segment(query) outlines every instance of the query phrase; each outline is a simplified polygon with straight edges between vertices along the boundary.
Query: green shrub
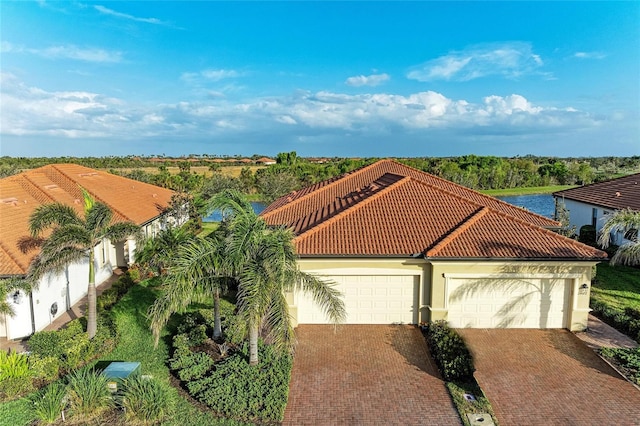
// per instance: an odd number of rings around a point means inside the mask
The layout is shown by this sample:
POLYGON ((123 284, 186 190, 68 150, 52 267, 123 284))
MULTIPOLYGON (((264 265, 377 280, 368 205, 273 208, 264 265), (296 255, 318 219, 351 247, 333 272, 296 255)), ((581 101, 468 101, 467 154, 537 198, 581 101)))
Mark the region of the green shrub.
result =
POLYGON ((37 419, 47 424, 55 423, 60 417, 66 405, 66 398, 67 389, 62 383, 52 383, 38 392, 29 397, 31 408, 37 419))
POLYGON ((159 423, 166 419, 174 410, 174 401, 167 386, 151 378, 146 378, 140 375, 137 375, 124 381, 123 401, 122 405, 125 410, 125 415, 129 423, 138 423, 147 425, 159 423))
POLYGON ((597 233, 596 232, 595 226, 591 225, 583 225, 579 231, 579 235, 578 240, 583 243, 588 245, 595 246, 596 244, 597 233))
POLYGON ((31 353, 44 357, 59 357, 61 354, 60 334, 56 331, 40 331, 33 334, 28 341, 28 347, 31 353))
POLYGON ((119 299, 119 293, 117 288, 112 287, 106 290, 98 297, 96 302, 97 308, 100 312, 110 309, 119 299))
POLYGON ((464 381, 473 379, 473 373, 475 370, 473 363, 473 359, 462 337, 454 330, 449 327, 445 321, 437 321, 429 324, 426 331, 428 344, 432 354, 443 376, 446 381, 464 381))
POLYGON ((127 271, 127 275, 129 276, 134 284, 140 282, 141 279, 140 272, 138 268, 132 267, 127 271))
POLYGON ((28 356, 29 367, 32 373, 34 379, 42 381, 46 383, 50 382, 58 378, 60 367, 60 361, 55 357, 51 356, 43 357, 33 353, 28 356))
POLYGON ((624 311, 627 316, 635 320, 640 320, 640 309, 635 307, 626 307, 624 311))
POLYGON ((83 419, 90 419, 99 416, 103 412, 113 406, 113 399, 107 385, 108 381, 107 377, 87 368, 76 371, 68 376, 69 402, 71 410, 74 416, 78 416, 83 419))
POLYGON ((0 399, 12 399, 29 392, 33 390, 32 372, 29 367, 27 354, 20 354, 13 351, 6 352, 0 349, 0 399))

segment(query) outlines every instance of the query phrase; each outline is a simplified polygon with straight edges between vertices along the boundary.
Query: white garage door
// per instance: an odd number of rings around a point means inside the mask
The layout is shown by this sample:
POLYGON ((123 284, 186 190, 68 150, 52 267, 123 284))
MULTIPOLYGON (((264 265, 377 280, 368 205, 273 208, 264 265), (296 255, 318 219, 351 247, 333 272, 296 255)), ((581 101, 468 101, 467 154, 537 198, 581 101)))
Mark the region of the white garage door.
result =
POLYGON ((566 328, 567 318, 571 280, 542 278, 534 279, 449 279, 448 320, 451 326, 458 328, 566 328))
MULTIPOLYGON (((339 276, 323 277, 337 283, 337 287, 343 294, 343 298, 348 315, 346 324, 372 324, 417 323, 418 319, 417 305, 419 286, 419 276, 395 276, 385 275, 383 276, 339 276)), ((310 297, 298 293, 296 303, 298 310, 298 324, 324 324, 329 322, 310 297)))

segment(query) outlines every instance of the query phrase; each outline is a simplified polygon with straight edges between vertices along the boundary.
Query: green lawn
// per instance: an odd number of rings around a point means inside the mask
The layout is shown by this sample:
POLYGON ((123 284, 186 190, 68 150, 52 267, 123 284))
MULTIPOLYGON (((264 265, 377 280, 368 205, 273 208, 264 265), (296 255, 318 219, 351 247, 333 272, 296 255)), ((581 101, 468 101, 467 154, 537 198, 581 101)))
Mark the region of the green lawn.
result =
POLYGON ((623 266, 611 266, 607 263, 602 263, 597 266, 597 274, 591 290, 591 297, 593 301, 598 301, 606 304, 610 307, 622 311, 627 307, 634 307, 640 309, 640 269, 623 266))
POLYGON ((559 191, 575 187, 575 185, 557 185, 555 186, 529 187, 523 187, 503 189, 482 190, 478 192, 488 195, 493 196, 512 196, 519 195, 542 194, 548 194, 559 191))

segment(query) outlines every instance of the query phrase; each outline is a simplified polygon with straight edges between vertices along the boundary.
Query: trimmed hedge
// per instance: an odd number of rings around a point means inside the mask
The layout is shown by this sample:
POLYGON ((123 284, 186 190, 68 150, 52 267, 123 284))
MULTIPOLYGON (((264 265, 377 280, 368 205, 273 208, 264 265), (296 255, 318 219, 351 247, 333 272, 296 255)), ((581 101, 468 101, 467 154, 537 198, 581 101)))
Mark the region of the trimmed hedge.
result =
POLYGON ((615 328, 619 331, 629 336, 640 343, 640 309, 632 307, 628 307, 623 311, 618 310, 610 307, 605 303, 592 300, 591 305, 594 315, 601 319, 606 323, 615 328))
POLYGON ((465 381, 473 379, 473 373, 475 370, 472 356, 461 336, 454 330, 449 327, 446 321, 437 321, 429 324, 426 328, 426 336, 429 347, 443 377, 447 381, 465 381))

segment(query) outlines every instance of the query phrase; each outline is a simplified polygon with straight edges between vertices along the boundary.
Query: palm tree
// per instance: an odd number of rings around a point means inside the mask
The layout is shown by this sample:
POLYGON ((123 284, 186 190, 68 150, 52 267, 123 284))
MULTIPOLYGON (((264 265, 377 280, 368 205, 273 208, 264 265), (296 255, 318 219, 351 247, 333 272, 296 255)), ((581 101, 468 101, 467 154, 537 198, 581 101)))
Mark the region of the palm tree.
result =
POLYGON ((246 322, 249 331, 250 365, 255 365, 259 363, 258 340, 260 334, 281 350, 292 350, 295 342, 293 329, 284 293, 298 289, 310 294, 334 324, 345 320, 346 313, 340 292, 331 284, 299 270, 293 241, 294 235, 291 230, 280 227, 270 228, 254 211, 252 207, 241 194, 235 191, 226 191, 213 198, 210 207, 223 211, 226 234, 221 252, 222 256, 221 267, 238 281, 238 315, 246 322))
POLYGON ((45 273, 61 273, 69 264, 87 259, 89 264, 88 301, 88 315, 87 334, 90 339, 95 336, 97 328, 97 321, 95 273, 95 246, 105 239, 119 241, 131 235, 136 235, 139 231, 138 226, 130 222, 122 222, 112 223, 113 212, 106 204, 94 201, 88 192, 81 188, 83 193, 84 203, 84 217, 80 217, 72 207, 61 203, 46 204, 37 208, 30 217, 30 230, 33 238, 37 238, 47 229, 52 229, 51 234, 42 244, 40 253, 32 260, 27 276, 29 281, 35 285, 45 273))
POLYGON ((629 241, 619 247, 615 254, 611 259, 611 264, 637 265, 640 264, 640 242, 638 239, 638 231, 640 228, 640 212, 634 211, 629 208, 615 211, 605 216, 605 223, 603 227, 600 231, 598 242, 603 248, 607 248, 611 244, 612 234, 622 233, 629 241))
POLYGON ((147 265, 149 268, 157 270, 157 275, 161 275, 171 264, 176 257, 176 253, 179 248, 194 238, 194 235, 184 227, 176 227, 170 226, 165 229, 161 230, 156 236, 144 239, 139 249, 136 250, 136 263, 143 265, 147 265))
POLYGON ((228 278, 221 274, 221 266, 220 243, 215 233, 205 238, 191 240, 178 249, 165 278, 166 290, 154 303, 149 310, 150 326, 155 338, 155 344, 157 345, 161 331, 173 313, 182 311, 191 303, 208 296, 213 297, 214 307, 214 325, 213 338, 217 339, 222 335, 219 302, 220 298, 220 293, 226 290, 228 278))

